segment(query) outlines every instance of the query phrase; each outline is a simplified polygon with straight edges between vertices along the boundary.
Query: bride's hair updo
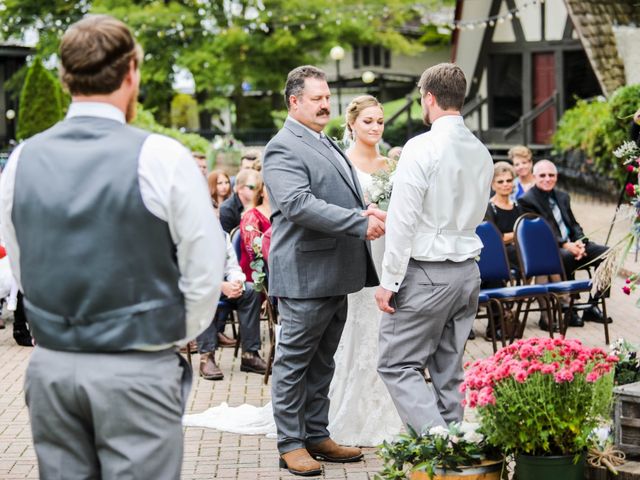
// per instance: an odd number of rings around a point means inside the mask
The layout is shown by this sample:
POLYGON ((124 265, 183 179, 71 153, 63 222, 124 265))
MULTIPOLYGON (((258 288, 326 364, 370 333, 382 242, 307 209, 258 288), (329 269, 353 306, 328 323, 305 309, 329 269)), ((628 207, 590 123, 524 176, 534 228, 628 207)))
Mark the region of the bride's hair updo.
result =
POLYGON ((353 99, 346 108, 345 118, 346 122, 344 136, 345 141, 354 141, 353 134, 350 124, 354 123, 363 110, 370 107, 377 106, 382 110, 382 105, 374 96, 368 95, 362 95, 353 99))

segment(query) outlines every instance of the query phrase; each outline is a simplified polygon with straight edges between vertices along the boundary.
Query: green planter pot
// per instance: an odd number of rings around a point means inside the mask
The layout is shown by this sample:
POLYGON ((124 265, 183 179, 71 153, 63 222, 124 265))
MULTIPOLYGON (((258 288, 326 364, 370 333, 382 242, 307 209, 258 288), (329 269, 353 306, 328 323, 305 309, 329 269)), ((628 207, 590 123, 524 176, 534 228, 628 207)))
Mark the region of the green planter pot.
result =
POLYGON ((575 455, 557 456, 533 456, 520 454, 516 456, 516 466, 515 471, 517 480, 583 480, 585 475, 585 455, 584 453, 579 456, 578 461, 574 463, 575 455))

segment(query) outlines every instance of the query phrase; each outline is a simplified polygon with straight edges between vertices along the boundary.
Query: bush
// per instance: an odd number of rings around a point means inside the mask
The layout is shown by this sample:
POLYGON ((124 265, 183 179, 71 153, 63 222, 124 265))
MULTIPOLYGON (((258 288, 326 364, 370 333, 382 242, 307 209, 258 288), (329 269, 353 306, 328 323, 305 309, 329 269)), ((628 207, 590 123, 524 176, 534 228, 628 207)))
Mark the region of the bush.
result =
POLYGON ((20 140, 26 139, 51 127, 63 118, 62 103, 62 93, 59 81, 44 66, 40 58, 36 57, 33 63, 28 70, 21 93, 16 136, 20 140))
POLYGON ((635 84, 618 89, 607 101, 599 99, 593 100, 579 100, 574 107, 566 111, 560 121, 557 130, 552 139, 554 150, 558 153, 564 153, 571 150, 581 150, 585 152, 586 156, 594 162, 597 171, 622 183, 626 177, 626 170, 613 156, 611 152, 627 139, 631 116, 636 111, 638 99, 640 95, 640 84, 635 84))
POLYGON ((210 150, 209 142, 204 138, 196 134, 182 132, 176 129, 168 128, 161 125, 156 121, 152 113, 146 110, 138 103, 137 111, 137 115, 133 123, 134 126, 156 133, 162 134, 175 139, 182 143, 186 147, 191 150, 206 153, 210 150))
POLYGON ((191 130, 198 130, 199 128, 198 106, 196 100, 190 95, 183 93, 178 93, 173 97, 171 104, 171 124, 173 128, 185 128, 191 130))

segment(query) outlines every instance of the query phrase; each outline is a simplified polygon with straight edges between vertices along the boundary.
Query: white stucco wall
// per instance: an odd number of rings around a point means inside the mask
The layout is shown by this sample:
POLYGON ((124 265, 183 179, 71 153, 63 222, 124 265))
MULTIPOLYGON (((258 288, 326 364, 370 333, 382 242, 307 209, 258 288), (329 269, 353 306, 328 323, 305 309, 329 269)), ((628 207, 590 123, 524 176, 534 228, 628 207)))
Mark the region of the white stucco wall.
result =
POLYGON ((625 70, 626 82, 627 85, 640 83, 640 50, 637 45, 640 45, 640 28, 627 26, 613 27, 619 54, 623 61, 625 70))

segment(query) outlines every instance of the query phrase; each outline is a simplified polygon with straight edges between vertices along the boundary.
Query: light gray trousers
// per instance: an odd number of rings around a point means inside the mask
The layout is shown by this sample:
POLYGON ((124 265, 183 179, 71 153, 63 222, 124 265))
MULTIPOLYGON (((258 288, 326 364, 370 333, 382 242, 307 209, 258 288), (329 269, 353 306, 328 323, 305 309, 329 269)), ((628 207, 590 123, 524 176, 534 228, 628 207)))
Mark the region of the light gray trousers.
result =
POLYGON ((272 403, 278 435, 278 449, 281 454, 319 442, 329 437, 329 433, 327 429, 329 405, 328 393, 335 366, 333 357, 338 346, 347 316, 347 296, 342 296, 313 299, 297 299, 279 298, 278 302, 281 329, 273 366, 272 389, 272 403))
POLYGON ((173 351, 151 352, 87 353, 55 351, 36 346, 30 360, 25 379, 25 390, 40 478, 66 480, 107 479, 120 480, 179 479, 183 453, 183 436, 181 420, 191 378, 184 361, 173 351))
POLYGON ((462 397, 459 388, 463 380, 463 369, 462 362, 465 345, 477 312, 480 277, 476 261, 470 260, 458 263, 449 261, 439 262, 419 262, 412 259, 409 263, 405 278, 397 294, 393 296, 392 305, 396 310, 394 314, 383 314, 380 325, 378 371, 390 394, 403 422, 419 432, 430 427, 463 420, 462 397), (431 386, 424 381, 423 371, 426 367, 432 380, 431 386))

